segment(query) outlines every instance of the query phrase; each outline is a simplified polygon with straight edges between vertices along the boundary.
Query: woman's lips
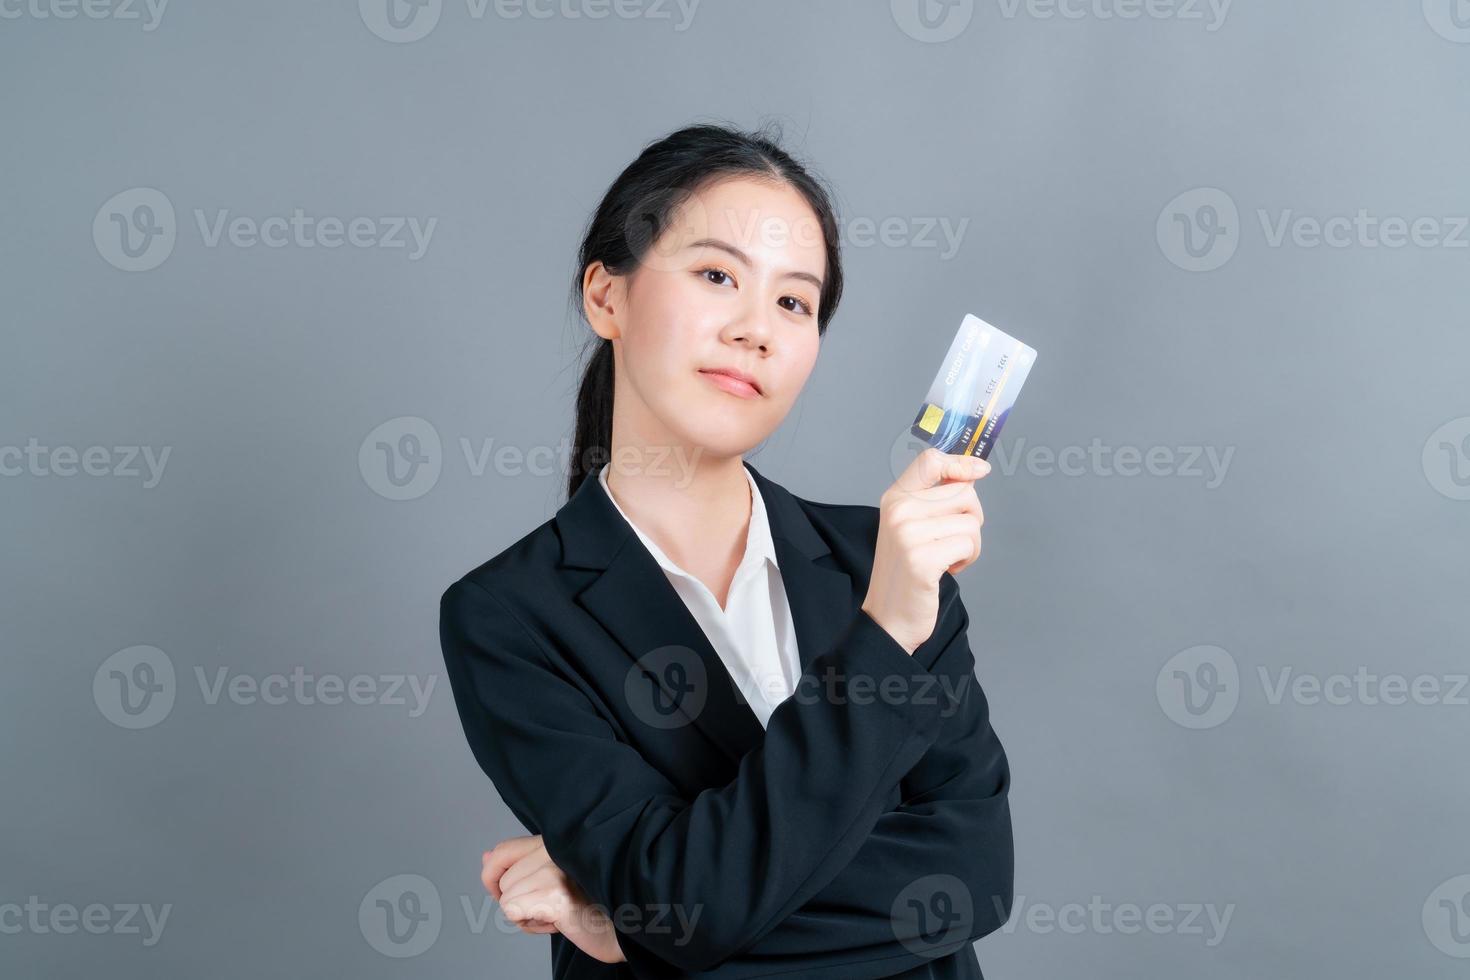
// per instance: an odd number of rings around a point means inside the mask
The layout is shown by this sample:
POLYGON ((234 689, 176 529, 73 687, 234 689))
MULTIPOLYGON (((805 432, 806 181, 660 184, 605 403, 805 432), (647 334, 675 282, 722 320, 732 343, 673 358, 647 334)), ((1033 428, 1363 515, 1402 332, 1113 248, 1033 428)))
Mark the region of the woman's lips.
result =
POLYGON ((707 378, 714 384, 730 394, 745 398, 755 398, 760 397, 760 393, 750 384, 726 374, 709 371, 700 371, 701 375, 707 378))

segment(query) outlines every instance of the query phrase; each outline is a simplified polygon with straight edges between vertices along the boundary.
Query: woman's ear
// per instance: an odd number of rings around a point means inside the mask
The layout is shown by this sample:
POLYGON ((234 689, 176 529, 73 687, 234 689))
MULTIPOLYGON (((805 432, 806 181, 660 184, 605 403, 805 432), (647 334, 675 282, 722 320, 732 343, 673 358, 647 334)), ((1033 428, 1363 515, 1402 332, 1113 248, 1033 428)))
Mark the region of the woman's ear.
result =
POLYGON ((584 313, 591 328, 600 337, 610 340, 621 337, 620 316, 624 308, 625 277, 611 275, 601 261, 594 261, 584 270, 582 290, 584 313))

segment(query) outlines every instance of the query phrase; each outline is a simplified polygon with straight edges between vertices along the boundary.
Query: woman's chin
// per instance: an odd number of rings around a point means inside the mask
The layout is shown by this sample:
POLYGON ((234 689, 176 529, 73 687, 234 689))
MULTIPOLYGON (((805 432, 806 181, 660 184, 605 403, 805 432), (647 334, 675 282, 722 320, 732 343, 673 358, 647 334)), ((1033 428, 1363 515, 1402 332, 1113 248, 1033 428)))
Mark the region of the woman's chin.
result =
POLYGON ((731 426, 728 420, 712 422, 709 428, 701 431, 689 432, 687 444, 695 448, 687 454, 693 457, 692 461, 701 464, 713 460, 744 456, 761 443, 769 434, 731 426))

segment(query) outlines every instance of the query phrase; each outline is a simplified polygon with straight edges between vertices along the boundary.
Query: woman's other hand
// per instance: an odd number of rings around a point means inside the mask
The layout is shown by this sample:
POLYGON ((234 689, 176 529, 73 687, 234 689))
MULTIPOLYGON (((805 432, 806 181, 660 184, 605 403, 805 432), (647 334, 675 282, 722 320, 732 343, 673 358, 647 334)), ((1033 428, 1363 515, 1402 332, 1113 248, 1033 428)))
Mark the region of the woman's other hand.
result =
POLYGON ((586 954, 603 963, 616 963, 625 961, 611 922, 603 909, 591 903, 583 892, 551 859, 540 835, 509 838, 482 855, 482 882, 493 898, 500 904, 508 919, 526 932, 536 934, 559 932, 586 954))

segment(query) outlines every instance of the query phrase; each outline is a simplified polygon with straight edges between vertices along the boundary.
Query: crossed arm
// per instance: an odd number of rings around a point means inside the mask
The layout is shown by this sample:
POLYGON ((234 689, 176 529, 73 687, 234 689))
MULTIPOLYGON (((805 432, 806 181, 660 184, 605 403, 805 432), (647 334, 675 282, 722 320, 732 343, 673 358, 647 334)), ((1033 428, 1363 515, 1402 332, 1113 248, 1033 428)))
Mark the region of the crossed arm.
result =
POLYGON ((834 669, 843 696, 847 680, 901 678, 906 698, 787 699, 771 715, 763 745, 744 757, 732 782, 686 799, 614 731, 503 600, 474 582, 460 581, 447 590, 441 603, 441 640, 457 706, 475 757, 522 825, 542 835, 548 855, 600 906, 643 914, 675 907, 697 925, 691 935, 618 917, 620 944, 635 975, 649 978, 708 971, 730 978, 799 970, 803 977, 885 976, 952 951, 1000 926, 1009 915, 1013 890, 1007 759, 991 726, 967 638, 968 619, 953 579, 946 575, 936 633, 911 656, 862 610, 830 649, 814 659, 807 671, 819 679, 834 669), (884 803, 897 783, 902 803, 894 810, 884 803), (931 945, 937 922, 943 943, 931 945))

